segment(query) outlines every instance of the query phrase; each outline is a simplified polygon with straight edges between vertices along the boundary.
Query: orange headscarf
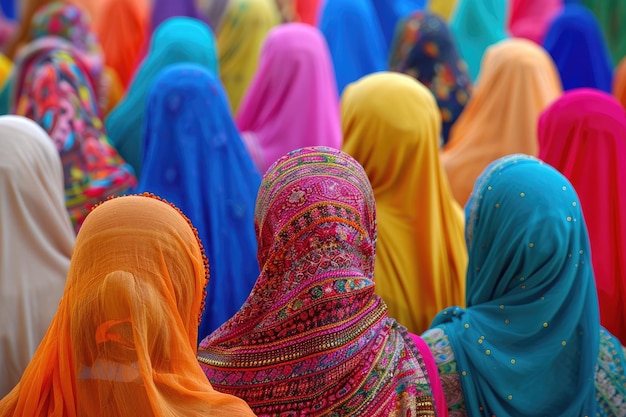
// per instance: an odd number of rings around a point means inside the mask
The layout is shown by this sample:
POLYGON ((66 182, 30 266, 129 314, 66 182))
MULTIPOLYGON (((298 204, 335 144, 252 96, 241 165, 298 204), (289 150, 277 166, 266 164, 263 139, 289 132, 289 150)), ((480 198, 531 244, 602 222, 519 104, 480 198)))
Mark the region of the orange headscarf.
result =
POLYGON ((65 291, 57 313, 46 335, 17 387, 0 402, 0 416, 56 417, 95 416, 254 416, 243 400, 214 391, 195 359, 199 315, 202 308, 203 291, 208 273, 204 255, 194 230, 182 214, 164 202, 144 196, 131 196, 111 200, 96 208, 87 218, 77 238, 70 265, 65 291))
POLYGON ((442 161, 450 182, 454 196, 461 205, 465 204, 471 193, 476 179, 488 164, 503 156, 518 153, 538 156, 537 122, 540 114, 547 106, 561 95, 562 89, 558 72, 550 56, 540 47, 530 41, 522 39, 506 39, 488 48, 482 61, 479 79, 472 96, 458 120, 452 128, 449 142, 442 153, 442 161))
POLYGON ((612 93, 626 110, 626 56, 620 62, 614 71, 613 80, 612 93))

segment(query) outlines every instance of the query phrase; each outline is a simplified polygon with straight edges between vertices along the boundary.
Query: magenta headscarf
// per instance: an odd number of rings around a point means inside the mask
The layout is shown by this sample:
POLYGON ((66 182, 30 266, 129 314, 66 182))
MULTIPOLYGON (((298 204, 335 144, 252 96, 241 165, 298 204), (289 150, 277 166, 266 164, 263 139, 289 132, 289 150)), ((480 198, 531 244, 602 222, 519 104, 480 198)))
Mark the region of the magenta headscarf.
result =
POLYGON ((542 46, 545 35, 553 18, 563 9, 563 0, 511 0, 510 7, 509 30, 513 36, 528 39, 542 46))
POLYGON ((327 45, 319 30, 306 24, 296 23, 289 23, 271 30, 262 48, 258 70, 241 104, 236 121, 251 154, 260 171, 264 173, 271 164, 289 151, 308 146, 324 146, 341 149, 342 139, 340 122, 339 99, 334 73, 327 45))

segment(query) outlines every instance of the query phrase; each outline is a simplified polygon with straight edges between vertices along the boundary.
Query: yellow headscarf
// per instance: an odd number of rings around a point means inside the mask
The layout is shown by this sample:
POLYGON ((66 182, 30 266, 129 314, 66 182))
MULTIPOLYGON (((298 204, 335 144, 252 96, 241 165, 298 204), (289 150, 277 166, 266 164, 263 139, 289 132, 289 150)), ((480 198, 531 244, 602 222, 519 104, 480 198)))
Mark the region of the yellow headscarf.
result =
POLYGON ((231 0, 217 32, 217 41, 219 57, 220 77, 230 101, 232 111, 235 115, 245 92, 256 71, 261 47, 269 30, 280 23, 280 16, 273 0, 231 0))
POLYGON ((431 13, 436 14, 447 21, 449 21, 451 18, 457 4, 457 0, 430 0, 428 5, 428 9, 431 13))
POLYGON ((10 74, 13 67, 13 63, 12 62, 9 58, 4 55, 0 53, 0 89, 2 88, 9 77, 10 74))
POLYGON ((372 184, 377 205, 378 229, 377 255, 375 265, 376 291, 387 303, 390 314, 411 331, 418 334, 428 329, 431 321, 442 308, 464 304, 467 254, 464 238, 464 224, 462 209, 453 199, 447 179, 440 164, 438 151, 441 128, 441 116, 432 93, 418 81, 406 75, 393 73, 378 73, 364 78, 348 86, 344 92, 341 105, 344 140, 344 150, 362 164, 372 184))

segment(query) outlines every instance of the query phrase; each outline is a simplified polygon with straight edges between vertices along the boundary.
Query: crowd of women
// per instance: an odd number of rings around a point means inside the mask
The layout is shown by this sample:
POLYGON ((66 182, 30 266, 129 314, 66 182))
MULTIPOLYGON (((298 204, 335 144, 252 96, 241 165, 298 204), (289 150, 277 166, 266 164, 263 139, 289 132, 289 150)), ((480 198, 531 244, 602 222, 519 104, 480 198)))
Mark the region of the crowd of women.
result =
POLYGON ((499 416, 626 416, 626 203, 626 58, 626 2, 613 0, 2 0, 0 24, 0 239, 0 416, 499 416))

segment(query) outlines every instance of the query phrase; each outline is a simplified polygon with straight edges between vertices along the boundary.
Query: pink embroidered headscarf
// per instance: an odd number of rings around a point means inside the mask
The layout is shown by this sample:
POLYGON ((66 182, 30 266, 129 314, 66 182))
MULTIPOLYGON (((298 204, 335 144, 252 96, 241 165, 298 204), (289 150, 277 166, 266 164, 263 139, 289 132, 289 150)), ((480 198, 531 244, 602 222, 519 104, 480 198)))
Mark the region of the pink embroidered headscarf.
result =
POLYGON ((563 0, 512 0, 510 4, 509 30, 513 36, 528 39, 540 45, 541 45, 552 20, 563 8, 563 0))
POLYGON ((289 151, 308 146, 324 146, 340 149, 342 144, 339 105, 339 98, 328 46, 318 29, 302 23, 288 23, 271 30, 262 48, 258 70, 242 102, 236 120, 239 129, 242 133, 249 151, 261 173, 265 172, 270 165, 289 151))
POLYGON ((543 112, 539 122, 538 132, 540 148, 539 157, 556 168, 570 180, 578 193, 588 228, 602 324, 624 344, 626 339, 626 193, 626 115, 618 100, 607 94, 593 89, 579 89, 568 92, 543 112))

